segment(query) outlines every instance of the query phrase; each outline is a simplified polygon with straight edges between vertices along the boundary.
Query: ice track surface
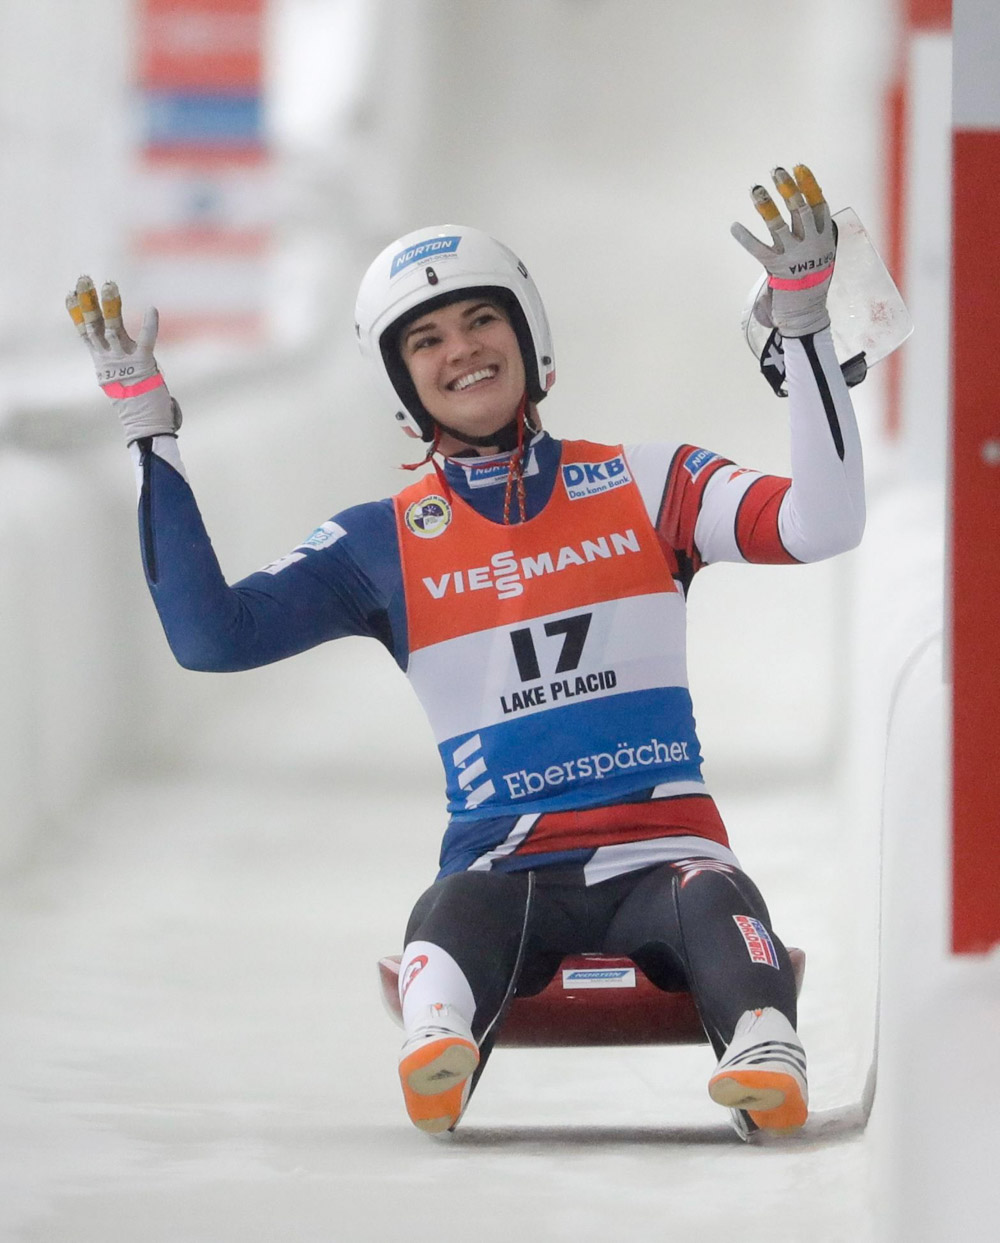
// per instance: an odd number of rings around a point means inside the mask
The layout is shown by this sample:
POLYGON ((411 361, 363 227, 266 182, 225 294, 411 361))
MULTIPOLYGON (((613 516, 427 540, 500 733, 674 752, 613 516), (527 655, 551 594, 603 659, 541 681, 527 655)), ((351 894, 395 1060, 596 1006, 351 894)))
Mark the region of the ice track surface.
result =
POLYGON ((438 1140, 415 1131, 405 1118, 394 1066, 399 1038, 379 999, 375 965, 378 954, 396 950, 409 905, 432 874, 440 820, 436 785, 391 790, 342 752, 331 765, 328 733, 321 729, 334 683, 359 676, 359 647, 348 645, 320 679, 316 656, 234 682, 225 713, 202 727, 197 766, 110 790, 6 884, 0 919, 3 1173, 0 1240, 30 1243, 212 1243, 257 1240, 493 1241, 517 1237, 580 1241, 610 1238, 791 1243, 870 1239, 863 1138, 855 1108, 870 1040, 865 990, 853 987, 836 920, 837 885, 800 884, 805 859, 835 861, 837 798, 822 788, 719 798, 740 855, 765 888, 779 932, 809 953, 800 1025, 810 1057, 814 1115, 801 1136, 752 1148, 740 1144, 704 1088, 714 1062, 707 1046, 681 1049, 497 1051, 458 1133, 438 1140), (247 721, 266 711, 273 727, 267 757, 247 721))

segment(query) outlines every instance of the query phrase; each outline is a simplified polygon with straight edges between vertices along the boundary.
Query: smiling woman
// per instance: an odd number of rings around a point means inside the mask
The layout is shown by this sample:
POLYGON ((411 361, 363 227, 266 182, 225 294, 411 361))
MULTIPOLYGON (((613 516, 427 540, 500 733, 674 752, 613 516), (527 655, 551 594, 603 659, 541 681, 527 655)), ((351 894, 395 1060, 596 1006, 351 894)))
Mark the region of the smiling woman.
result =
MULTIPOLYGON (((408 370, 421 403, 443 430, 437 446, 446 456, 458 453, 472 444, 481 456, 499 453, 499 444, 488 440, 517 418, 518 409, 525 392, 525 370, 518 341, 508 313, 498 302, 457 297, 455 301, 440 306, 431 314, 419 314, 399 335, 401 357, 408 370)), ((529 420, 537 427, 533 404, 528 411, 529 420)))
POLYGON ((354 319, 361 351, 371 362, 404 431, 435 448, 446 435, 454 453, 475 449, 490 453, 514 451, 525 435, 540 430, 534 411, 556 379, 551 334, 541 297, 523 262, 507 247, 479 230, 458 224, 415 230, 387 246, 368 267, 359 290, 354 319), (469 384, 476 371, 497 369, 469 384))
POLYGON ((397 1064, 407 1110, 415 1126, 432 1133, 457 1125, 514 997, 542 989, 566 953, 606 953, 631 957, 658 988, 690 990, 720 1063, 707 1088, 740 1134, 797 1129, 807 1115, 805 1056, 796 1032, 795 974, 760 893, 742 870, 704 779, 685 662, 685 596, 695 572, 712 561, 788 564, 834 555, 860 539, 864 510, 860 446, 849 395, 835 353, 824 300, 835 246, 825 201, 807 168, 774 173, 792 220, 791 230, 762 186, 753 199, 780 248, 751 245, 775 281, 774 326, 783 332, 795 479, 771 478, 684 441, 626 445, 555 439, 540 429, 535 408, 556 380, 551 337, 540 295, 518 256, 493 238, 463 225, 419 230, 387 246, 366 271, 356 304, 357 335, 400 425, 428 446, 434 470, 390 498, 342 509, 286 555, 230 588, 223 578, 183 471, 176 440, 180 417, 152 355, 158 320, 150 313, 134 342, 125 331, 118 287, 81 280, 67 305, 125 428, 140 475, 142 544, 149 586, 176 657, 190 669, 249 669, 349 634, 377 638, 405 671, 429 718, 444 767, 449 817, 437 878, 412 908, 401 959, 400 1006, 407 1037, 397 1064), (824 256, 824 279, 792 279, 824 256))

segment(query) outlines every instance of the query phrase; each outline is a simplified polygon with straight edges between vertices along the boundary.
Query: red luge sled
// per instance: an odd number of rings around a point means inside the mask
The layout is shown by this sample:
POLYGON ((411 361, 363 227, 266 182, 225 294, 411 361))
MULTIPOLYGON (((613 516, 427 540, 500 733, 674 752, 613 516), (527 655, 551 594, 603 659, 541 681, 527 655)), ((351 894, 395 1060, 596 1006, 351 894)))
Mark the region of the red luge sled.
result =
MULTIPOLYGON (((601 955, 567 955, 550 983, 537 996, 514 998, 494 1043, 503 1047, 609 1046, 704 1043, 708 1042, 689 992, 666 992, 656 987, 630 958, 601 955)), ((398 993, 399 956, 391 956, 378 960, 383 1000, 397 1023, 402 1023, 398 993)), ((798 948, 788 948, 798 993, 801 989, 805 966, 805 953, 798 948)))

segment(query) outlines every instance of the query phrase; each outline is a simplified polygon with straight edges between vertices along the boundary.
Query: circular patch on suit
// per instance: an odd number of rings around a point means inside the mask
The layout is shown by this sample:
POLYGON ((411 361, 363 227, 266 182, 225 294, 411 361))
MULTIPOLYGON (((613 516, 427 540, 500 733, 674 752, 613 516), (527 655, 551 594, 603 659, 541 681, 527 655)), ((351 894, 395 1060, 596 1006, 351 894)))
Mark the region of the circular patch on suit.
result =
POLYGON ((405 524, 412 533, 421 538, 435 538, 446 530, 452 520, 452 510, 448 501, 442 496, 434 494, 412 503, 407 509, 405 515, 405 524))

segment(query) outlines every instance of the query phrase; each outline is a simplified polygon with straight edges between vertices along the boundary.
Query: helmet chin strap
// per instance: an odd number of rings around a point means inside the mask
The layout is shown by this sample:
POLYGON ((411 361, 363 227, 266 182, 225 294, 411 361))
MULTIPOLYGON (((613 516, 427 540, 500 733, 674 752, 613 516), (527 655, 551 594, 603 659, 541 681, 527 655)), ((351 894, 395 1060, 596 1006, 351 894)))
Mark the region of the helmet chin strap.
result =
POLYGON ((506 424, 496 431, 483 436, 475 436, 469 433, 458 431, 439 421, 435 420, 436 429, 471 447, 488 447, 495 446, 499 452, 511 452, 517 448, 524 426, 533 433, 539 429, 530 422, 527 414, 528 400, 526 391, 520 401, 513 418, 506 424))
POLYGON ((528 394, 526 390, 520 400, 514 417, 508 424, 488 436, 478 437, 457 433, 445 425, 435 421, 432 441, 424 458, 416 463, 403 464, 403 470, 413 471, 427 464, 432 464, 445 496, 451 497, 451 489, 446 475, 436 458, 442 433, 447 433, 471 447, 484 446, 496 447, 502 452, 510 452, 503 509, 503 524, 510 524, 512 499, 516 494, 520 521, 527 521, 527 501, 524 480, 524 446, 526 429, 533 433, 540 429, 527 418, 528 394))

